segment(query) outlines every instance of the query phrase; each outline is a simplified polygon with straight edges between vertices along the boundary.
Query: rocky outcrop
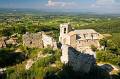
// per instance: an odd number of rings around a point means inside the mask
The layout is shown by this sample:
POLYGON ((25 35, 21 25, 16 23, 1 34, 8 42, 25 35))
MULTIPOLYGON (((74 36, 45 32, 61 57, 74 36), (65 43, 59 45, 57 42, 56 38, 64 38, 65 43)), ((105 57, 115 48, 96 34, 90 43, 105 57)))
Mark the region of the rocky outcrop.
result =
POLYGON ((0 48, 5 48, 6 46, 6 42, 5 42, 7 38, 5 37, 0 37, 0 48))
POLYGON ((67 64, 73 67, 73 70, 78 71, 84 72, 87 73, 91 70, 91 68, 95 66, 96 65, 96 61, 93 55, 91 55, 83 53, 77 51, 73 48, 67 45, 62 45, 62 51, 61 62, 65 64, 67 64))
POLYGON ((27 62, 26 66, 25 64, 25 69, 28 70, 29 70, 29 68, 33 65, 34 61, 31 59, 30 58, 27 62))
POLYGON ((10 39, 6 40, 6 44, 18 45, 16 44, 18 44, 17 40, 19 39, 15 37, 11 37, 10 39))
POLYGON ((5 48, 6 46, 10 44, 13 45, 18 45, 18 41, 17 43, 18 38, 16 37, 0 37, 0 48, 5 48))

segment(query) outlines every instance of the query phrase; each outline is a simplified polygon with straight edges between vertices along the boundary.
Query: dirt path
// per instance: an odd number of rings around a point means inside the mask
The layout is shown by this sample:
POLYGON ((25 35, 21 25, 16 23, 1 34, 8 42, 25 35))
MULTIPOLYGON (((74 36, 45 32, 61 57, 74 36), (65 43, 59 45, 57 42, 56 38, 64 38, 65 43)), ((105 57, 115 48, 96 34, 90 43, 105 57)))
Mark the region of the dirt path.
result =
POLYGON ((47 57, 47 56, 51 56, 51 54, 48 54, 44 55, 40 53, 38 53, 37 57, 33 59, 29 59, 26 64, 25 67, 26 70, 29 70, 35 62, 37 62, 39 59, 47 57))

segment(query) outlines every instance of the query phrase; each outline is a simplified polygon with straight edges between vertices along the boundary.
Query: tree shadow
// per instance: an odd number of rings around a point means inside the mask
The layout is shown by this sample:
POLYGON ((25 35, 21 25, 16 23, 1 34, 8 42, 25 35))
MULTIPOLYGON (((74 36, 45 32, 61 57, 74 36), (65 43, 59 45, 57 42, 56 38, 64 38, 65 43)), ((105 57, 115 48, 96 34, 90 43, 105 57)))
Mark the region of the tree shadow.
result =
POLYGON ((0 72, 0 79, 5 79, 6 78, 6 74, 2 72, 0 72))
POLYGON ((110 78, 115 79, 120 79, 120 73, 119 72, 116 76, 115 74, 110 76, 112 77, 110 78))
POLYGON ((25 59, 25 54, 20 52, 15 53, 15 52, 8 50, 0 50, 0 67, 2 68, 7 66, 11 66, 21 62, 25 59))
MULTIPOLYGON (((100 66, 96 66, 92 68, 89 72, 90 73, 85 73, 78 71, 80 72, 76 72, 72 69, 73 68, 67 65, 64 65, 61 70, 60 70, 56 72, 50 71, 52 72, 47 72, 43 79, 111 79, 111 75, 108 73, 112 71, 112 66, 108 65, 106 66, 110 66, 109 67, 105 69, 102 67, 106 65, 107 64, 100 66), (110 68, 109 70, 108 72, 108 68, 110 68)), ((113 79, 115 78, 116 79, 120 79, 120 76, 116 75, 112 75, 113 79)))
POLYGON ((114 68, 109 64, 104 64, 100 66, 100 67, 108 72, 111 72, 114 68))

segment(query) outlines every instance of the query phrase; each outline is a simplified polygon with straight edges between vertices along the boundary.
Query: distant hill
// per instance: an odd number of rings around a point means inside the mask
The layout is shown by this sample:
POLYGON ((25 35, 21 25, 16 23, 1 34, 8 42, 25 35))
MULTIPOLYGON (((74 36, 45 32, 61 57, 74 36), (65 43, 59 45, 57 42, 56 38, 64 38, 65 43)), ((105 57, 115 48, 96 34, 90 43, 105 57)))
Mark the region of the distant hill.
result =
POLYGON ((102 16, 100 15, 105 16, 120 16, 120 14, 100 14, 96 12, 86 12, 84 11, 80 12, 79 10, 74 12, 73 13, 70 9, 70 11, 59 10, 55 10, 51 9, 53 10, 46 9, 42 10, 44 9, 37 10, 39 9, 22 9, 18 8, 14 9, 8 8, 0 8, 0 13, 3 14, 24 14, 37 15, 86 15, 84 16, 93 15, 97 15, 98 17, 98 15, 102 16))

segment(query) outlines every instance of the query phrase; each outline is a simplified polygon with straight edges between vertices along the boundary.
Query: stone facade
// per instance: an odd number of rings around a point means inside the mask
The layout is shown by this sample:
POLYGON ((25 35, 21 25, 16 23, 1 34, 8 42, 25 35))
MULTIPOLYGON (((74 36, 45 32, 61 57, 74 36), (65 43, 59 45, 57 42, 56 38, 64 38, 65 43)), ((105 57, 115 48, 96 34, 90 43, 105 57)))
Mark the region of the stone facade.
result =
POLYGON ((73 67, 73 70, 78 71, 85 72, 83 73, 88 73, 92 67, 94 67, 96 65, 96 61, 93 55, 91 55, 83 53, 77 51, 73 48, 70 46, 66 45, 62 45, 62 49, 61 47, 62 51, 61 62, 65 64, 67 64, 73 67))
POLYGON ((23 35, 23 44, 28 47, 33 48, 45 48, 49 46, 53 48, 53 49, 57 49, 57 42, 51 37, 47 35, 43 32, 33 33, 28 33, 27 31, 27 33, 23 35))

